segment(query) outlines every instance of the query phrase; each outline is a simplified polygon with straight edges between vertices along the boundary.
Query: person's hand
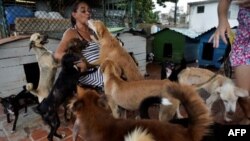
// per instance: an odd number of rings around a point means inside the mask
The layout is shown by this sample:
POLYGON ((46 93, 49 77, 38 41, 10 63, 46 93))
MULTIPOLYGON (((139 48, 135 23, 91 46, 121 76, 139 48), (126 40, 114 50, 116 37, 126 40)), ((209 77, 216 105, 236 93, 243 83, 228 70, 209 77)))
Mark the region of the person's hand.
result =
POLYGON ((78 68, 80 69, 80 72, 84 72, 88 69, 87 66, 86 62, 81 59, 81 60, 74 62, 74 63, 77 67, 78 68))
POLYGON ((219 41, 221 37, 223 41, 223 42, 227 44, 226 33, 230 33, 231 29, 228 21, 226 19, 225 21, 221 21, 214 34, 210 37, 209 41, 210 43, 213 39, 213 46, 214 48, 218 48, 219 44, 219 41))
POLYGON ((250 8, 250 0, 235 0, 236 4, 237 4, 241 7, 250 8))

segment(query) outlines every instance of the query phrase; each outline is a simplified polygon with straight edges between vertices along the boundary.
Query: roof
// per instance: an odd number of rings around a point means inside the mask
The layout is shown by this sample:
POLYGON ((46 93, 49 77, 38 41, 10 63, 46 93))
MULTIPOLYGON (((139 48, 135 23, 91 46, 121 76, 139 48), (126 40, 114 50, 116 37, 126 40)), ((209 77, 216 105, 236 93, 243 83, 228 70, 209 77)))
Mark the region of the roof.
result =
POLYGON ((197 37, 201 34, 203 33, 200 33, 194 31, 194 30, 187 28, 170 28, 170 30, 172 30, 181 34, 188 37, 193 39, 197 37))
POLYGON ((0 45, 15 41, 23 39, 26 39, 30 37, 30 35, 19 35, 15 36, 11 36, 6 38, 0 39, 0 45))
POLYGON ((218 3, 218 0, 202 0, 200 1, 186 3, 189 5, 197 5, 202 4, 215 3, 215 2, 218 3))
POLYGON ((165 28, 155 33, 150 35, 150 36, 154 36, 154 35, 158 34, 167 30, 170 30, 178 33, 184 36, 188 37, 192 39, 195 39, 204 34, 216 28, 214 27, 206 31, 202 32, 197 32, 189 28, 165 28))

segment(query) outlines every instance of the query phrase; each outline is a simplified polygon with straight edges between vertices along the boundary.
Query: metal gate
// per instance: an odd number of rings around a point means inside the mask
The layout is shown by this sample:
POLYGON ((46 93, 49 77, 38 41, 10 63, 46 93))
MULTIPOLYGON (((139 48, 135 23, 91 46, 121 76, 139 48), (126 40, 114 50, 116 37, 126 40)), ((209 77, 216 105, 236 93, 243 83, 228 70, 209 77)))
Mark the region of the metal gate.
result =
MULTIPOLYGON (((71 27, 70 17, 71 13, 72 5, 76 0, 0 0, 0 36, 1 38, 15 34, 26 34, 31 34, 35 32, 47 33, 52 36, 61 37, 63 32, 68 28, 71 27)), ((92 9, 92 18, 101 20, 105 22, 108 27, 116 27, 133 26, 133 12, 132 8, 134 0, 84 0, 89 3, 92 9)))

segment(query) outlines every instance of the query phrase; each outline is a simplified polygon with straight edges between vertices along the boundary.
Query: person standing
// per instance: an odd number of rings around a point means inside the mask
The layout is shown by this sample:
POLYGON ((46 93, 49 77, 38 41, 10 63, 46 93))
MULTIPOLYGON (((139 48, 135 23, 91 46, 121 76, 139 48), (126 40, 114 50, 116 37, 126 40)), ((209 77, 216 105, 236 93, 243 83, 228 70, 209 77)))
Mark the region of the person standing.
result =
MULTIPOLYGON (((237 19, 239 24, 237 30, 234 42, 232 45, 232 48, 229 56, 231 64, 234 70, 235 76, 235 82, 237 86, 246 90, 250 93, 250 0, 234 0, 235 3, 239 5, 239 10, 237 19)), ((219 23, 217 28, 214 34, 211 36, 210 41, 212 41, 215 48, 219 47, 219 41, 220 37, 227 45, 227 41, 226 37, 230 34, 231 30, 230 25, 228 21, 228 11, 232 0, 219 0, 218 9, 218 15, 219 23)), ((244 113, 248 119, 249 124, 250 122, 250 98, 249 96, 245 98, 239 98, 239 103, 244 113)))
MULTIPOLYGON (((68 45, 71 39, 75 38, 79 38, 81 40, 85 43, 87 42, 87 46, 86 47, 82 52, 83 55, 89 63, 95 62, 99 57, 99 52, 100 48, 98 44, 93 41, 92 41, 90 37, 91 33, 87 25, 88 20, 91 18, 91 10, 88 4, 84 1, 76 1, 73 5, 73 7, 71 15, 71 19, 72 27, 68 29, 64 32, 63 36, 54 54, 55 59, 59 61, 59 63, 62 57, 66 52, 68 48, 68 45)), ((80 84, 84 87, 98 89, 98 90, 102 89, 103 85, 103 79, 102 74, 99 68, 98 69, 98 70, 81 77, 79 80, 80 84)), ((77 67, 81 67, 81 64, 76 64, 80 66, 77 67)))

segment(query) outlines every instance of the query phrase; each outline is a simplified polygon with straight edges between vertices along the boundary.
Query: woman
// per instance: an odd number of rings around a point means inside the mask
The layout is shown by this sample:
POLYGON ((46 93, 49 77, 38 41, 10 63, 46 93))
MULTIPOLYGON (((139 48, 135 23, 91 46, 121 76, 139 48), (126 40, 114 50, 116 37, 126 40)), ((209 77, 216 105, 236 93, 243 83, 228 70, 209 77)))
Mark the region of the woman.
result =
MULTIPOLYGON (((238 18, 239 26, 238 26, 235 40, 232 46, 232 50, 230 54, 230 61, 232 65, 233 68, 234 66, 235 79, 236 85, 237 85, 242 88, 248 90, 249 94, 250 92, 250 0, 235 0, 235 2, 239 5, 240 9, 238 14, 238 18)), ((222 39, 226 44, 227 42, 225 33, 230 33, 230 27, 227 16, 228 14, 229 7, 231 3, 232 0, 220 0, 218 6, 218 13, 219 23, 218 27, 213 36, 211 36, 210 40, 214 39, 213 40, 213 43, 216 48, 219 46, 219 39, 222 38, 222 39)), ((250 106, 250 97, 246 97, 248 98, 241 98, 239 99, 239 103, 241 106, 245 114, 249 119, 250 122, 250 113, 249 108, 250 110, 249 104, 250 106)))
MULTIPOLYGON (((89 6, 86 2, 82 1, 78 1, 73 4, 72 14, 71 12, 71 18, 72 28, 67 29, 64 33, 60 43, 58 47, 55 52, 54 56, 59 62, 65 53, 67 49, 67 46, 69 42, 72 38, 78 38, 84 41, 87 41, 88 43, 87 47, 82 51, 83 56, 87 59, 88 62, 93 62, 99 58, 99 47, 96 43, 92 41, 90 37, 90 33, 89 29, 87 25, 87 21, 90 19, 91 15, 91 11, 89 6)), ((98 70, 94 72, 80 78, 79 80, 83 87, 88 87, 97 89, 101 89, 103 86, 103 80, 102 75, 100 71, 100 69, 98 69, 98 70)), ((79 67, 81 67, 81 64, 78 64, 79 67)))

